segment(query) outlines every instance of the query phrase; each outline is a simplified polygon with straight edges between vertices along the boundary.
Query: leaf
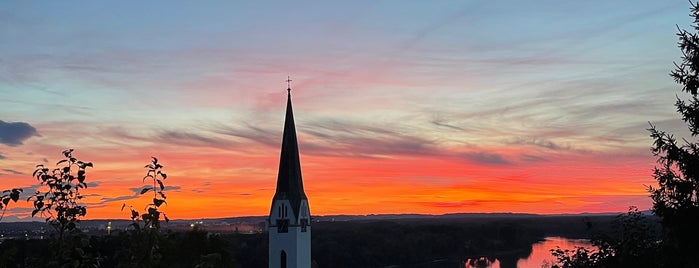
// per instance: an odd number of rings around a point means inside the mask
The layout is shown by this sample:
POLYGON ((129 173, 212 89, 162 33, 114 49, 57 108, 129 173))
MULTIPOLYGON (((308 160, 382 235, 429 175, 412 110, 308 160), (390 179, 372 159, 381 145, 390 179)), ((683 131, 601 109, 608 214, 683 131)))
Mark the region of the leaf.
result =
POLYGON ((62 163, 64 163, 68 161, 67 159, 64 159, 59 161, 55 164, 58 165, 62 163))
POLYGON ((162 192, 158 192, 158 193, 163 199, 167 199, 166 195, 162 192))
POLYGON ((140 194, 144 194, 152 189, 152 187, 148 187, 143 189, 142 189, 140 193, 140 194))
POLYGON ((87 162, 86 164, 85 162, 85 167, 93 167, 93 163, 91 162, 87 162))
POLYGON ((161 192, 162 191, 163 191, 165 187, 162 181, 161 180, 157 180, 158 185, 159 184, 161 192))
POLYGON ((157 207, 161 206, 163 203, 168 204, 164 201, 166 200, 162 200, 160 199, 154 198, 153 201, 154 205, 157 207))
POLYGON ((120 211, 124 211, 122 210, 124 209, 126 205, 124 202, 121 207, 120 211))
POLYGON ((73 149, 68 149, 63 151, 63 155, 66 157, 69 157, 70 155, 73 151, 73 149))
POLYGON ((163 179, 167 179, 167 174, 165 173, 160 173, 163 179))
POLYGON ((153 162, 153 163, 157 163, 158 161, 158 159, 157 158, 152 156, 153 162))
POLYGON ((153 215, 159 215, 159 211, 158 213, 157 208, 150 207, 149 209, 148 207, 148 214, 153 215))
POLYGON ((169 224, 169 219, 165 213, 163 213, 164 218, 167 224, 168 222, 169 224))
POLYGON ((7 206, 10 200, 10 198, 4 198, 2 201, 2 203, 6 206, 7 206))
POLYGON ((149 174, 145 176, 144 176, 142 181, 146 181, 144 180, 149 177, 151 178, 155 178, 151 175, 150 176, 150 171, 149 174))
POLYGON ((19 199, 20 194, 21 190, 22 189, 16 190, 18 189, 13 189, 11 195, 10 193, 10 198, 15 202, 17 202, 19 199))
POLYGON ((31 216, 32 217, 34 217, 39 211, 39 209, 36 209, 32 211, 31 216))

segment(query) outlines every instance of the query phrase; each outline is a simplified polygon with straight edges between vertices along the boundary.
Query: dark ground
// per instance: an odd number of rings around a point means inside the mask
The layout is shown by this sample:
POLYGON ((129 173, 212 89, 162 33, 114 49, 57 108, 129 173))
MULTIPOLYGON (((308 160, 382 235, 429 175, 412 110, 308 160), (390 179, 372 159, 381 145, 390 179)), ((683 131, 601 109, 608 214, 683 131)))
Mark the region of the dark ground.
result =
MULTIPOLYGON (((498 258, 503 268, 510 267, 508 263, 516 263, 517 259, 527 257, 531 252, 532 244, 549 236, 558 236, 570 238, 589 238, 593 235, 612 232, 612 223, 616 215, 581 215, 547 216, 523 214, 456 214, 443 216, 402 215, 365 217, 353 216, 318 217, 312 225, 312 256, 318 267, 444 267, 445 263, 457 263, 468 258, 487 256, 498 258)), ((266 233, 236 233, 234 227, 221 222, 234 222, 240 226, 262 229, 261 217, 250 217, 243 220, 233 219, 205 221, 197 226, 198 232, 189 231, 190 223, 184 221, 172 223, 170 233, 165 235, 165 243, 162 249, 163 260, 160 267, 193 267, 202 257, 212 253, 220 254, 226 261, 215 267, 267 267, 267 248, 268 238, 266 233)), ((106 257, 102 267, 116 267, 116 258, 107 256, 124 247, 123 236, 117 232, 107 236, 101 226, 105 226, 106 221, 86 221, 83 226, 91 226, 92 244, 106 257)), ((46 240, 34 239, 4 240, 0 247, 0 267, 10 252, 14 252, 14 262, 35 253, 46 252, 46 240)), ((34 229, 44 227, 44 234, 50 233, 50 228, 43 223, 22 224, 10 223, 0 223, 0 232, 19 234, 22 226, 29 226, 34 229)), ((37 232, 28 232, 27 237, 36 237, 37 232)), ((112 224, 116 226, 129 221, 119 221, 112 224)))

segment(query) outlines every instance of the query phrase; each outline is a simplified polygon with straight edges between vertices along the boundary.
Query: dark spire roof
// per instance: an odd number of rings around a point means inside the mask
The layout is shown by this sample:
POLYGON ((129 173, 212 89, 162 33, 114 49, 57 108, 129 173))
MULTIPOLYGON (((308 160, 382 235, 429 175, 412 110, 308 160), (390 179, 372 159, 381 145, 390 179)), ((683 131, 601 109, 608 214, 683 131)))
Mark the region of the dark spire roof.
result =
POLYGON ((280 159, 276 190, 273 200, 289 200, 291 204, 295 217, 298 218, 301 200, 307 200, 303 187, 300 163, 298 145, 293 115, 290 91, 288 87, 288 93, 286 113, 280 159))

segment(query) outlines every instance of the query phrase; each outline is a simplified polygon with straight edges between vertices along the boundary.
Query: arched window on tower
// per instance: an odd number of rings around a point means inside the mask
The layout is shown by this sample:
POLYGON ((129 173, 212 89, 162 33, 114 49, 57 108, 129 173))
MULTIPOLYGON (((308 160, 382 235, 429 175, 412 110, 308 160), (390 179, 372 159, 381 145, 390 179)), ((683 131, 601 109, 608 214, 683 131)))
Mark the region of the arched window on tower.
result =
POLYGON ((280 255, 281 259, 280 264, 281 264, 281 268, 287 268, 287 255, 285 251, 283 249, 281 252, 281 257, 280 255))

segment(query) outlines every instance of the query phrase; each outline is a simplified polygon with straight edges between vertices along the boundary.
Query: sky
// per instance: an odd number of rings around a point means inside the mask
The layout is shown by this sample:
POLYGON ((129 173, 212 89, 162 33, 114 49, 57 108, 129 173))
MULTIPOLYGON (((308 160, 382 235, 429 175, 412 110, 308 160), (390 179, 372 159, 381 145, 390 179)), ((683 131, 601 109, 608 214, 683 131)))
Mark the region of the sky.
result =
MULTIPOLYGON (((151 155, 159 158, 167 175, 167 206, 162 209, 174 220, 268 214, 276 181, 286 101, 287 75, 291 77, 292 95, 305 188, 313 215, 347 214, 501 212, 552 214, 594 212, 625 212, 630 205, 649 210, 652 204, 645 187, 654 184, 651 172, 657 161, 650 152, 649 122, 682 138, 688 131, 673 107, 676 97, 687 98, 668 75, 681 54, 677 46, 676 29, 690 27, 689 2, 680 1, 321 1, 9 1, 0 2, 0 189, 23 187, 25 198, 41 188, 32 173, 37 164, 55 165, 64 149, 73 148, 78 159, 95 163, 87 172, 88 188, 82 191, 89 219, 128 218, 130 214, 119 210, 124 203, 141 211, 150 198, 139 194, 151 155)), ((6 211, 5 221, 29 219, 31 204, 22 200, 6 211)))

